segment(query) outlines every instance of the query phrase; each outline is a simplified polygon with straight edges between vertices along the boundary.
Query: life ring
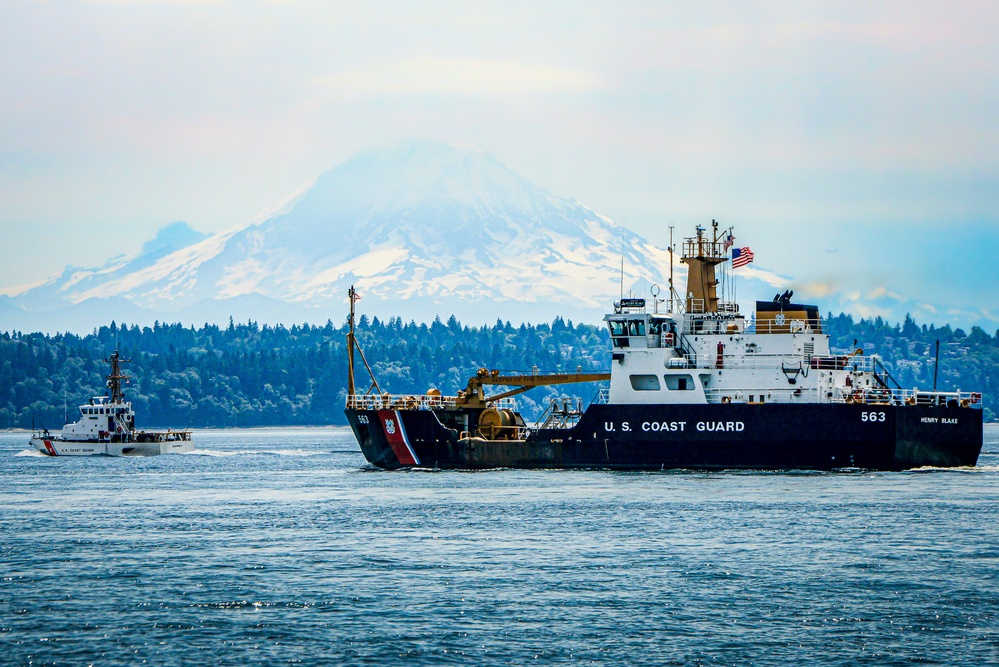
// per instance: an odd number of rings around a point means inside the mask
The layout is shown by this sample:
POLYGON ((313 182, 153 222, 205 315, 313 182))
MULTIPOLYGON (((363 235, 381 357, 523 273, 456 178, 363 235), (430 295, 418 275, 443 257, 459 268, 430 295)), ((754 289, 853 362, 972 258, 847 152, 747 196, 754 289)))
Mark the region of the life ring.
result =
POLYGON ((963 408, 968 408, 970 405, 970 400, 968 399, 962 399, 960 402, 960 406, 963 408))
POLYGON ((673 346, 673 334, 670 332, 668 332, 663 335, 663 340, 666 346, 673 346))
POLYGON ((864 392, 861 390, 856 390, 852 395, 852 399, 853 397, 855 403, 865 403, 864 396, 864 392))
POLYGON ((970 403, 975 404, 980 402, 982 397, 981 393, 975 392, 970 394, 970 403))
POLYGON ((721 403, 726 405, 731 404, 732 400, 730 396, 723 396, 721 400, 721 403))
POLYGON ((915 405, 916 401, 915 397, 911 396, 910 396, 905 399, 905 404, 909 406, 915 405))

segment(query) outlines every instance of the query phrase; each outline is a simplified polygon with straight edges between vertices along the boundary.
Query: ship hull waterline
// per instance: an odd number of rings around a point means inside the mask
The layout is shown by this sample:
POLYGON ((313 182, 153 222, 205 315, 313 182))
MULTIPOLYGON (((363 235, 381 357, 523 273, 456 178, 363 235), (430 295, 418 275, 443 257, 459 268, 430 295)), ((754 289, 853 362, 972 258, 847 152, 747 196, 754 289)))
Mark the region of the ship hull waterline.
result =
POLYGON ((580 468, 630 470, 695 469, 841 469, 905 470, 914 468, 975 466, 982 447, 982 410, 964 407, 852 404, 769 404, 651 405, 591 405, 572 429, 537 429, 521 440, 488 440, 472 437, 444 425, 455 412, 427 410, 345 410, 348 420, 367 462, 384 469, 415 467, 448 469, 515 468, 580 468))

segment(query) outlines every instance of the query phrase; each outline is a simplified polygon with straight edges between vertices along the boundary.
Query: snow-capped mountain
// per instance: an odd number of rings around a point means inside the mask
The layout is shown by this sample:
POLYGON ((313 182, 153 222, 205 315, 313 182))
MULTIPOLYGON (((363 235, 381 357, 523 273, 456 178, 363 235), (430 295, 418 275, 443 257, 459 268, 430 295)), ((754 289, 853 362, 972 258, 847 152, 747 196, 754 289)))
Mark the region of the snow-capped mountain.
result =
MULTIPOLYGON (((624 289, 663 282, 669 270, 669 253, 581 204, 554 196, 510 170, 491 156, 434 144, 410 144, 395 149, 360 154, 339 165, 278 206, 230 230, 202 238, 184 226, 172 225, 134 257, 117 257, 97 269, 68 268, 61 276, 16 296, 12 302, 27 310, 44 310, 102 300, 124 300, 164 319, 207 310, 219 322, 233 315, 245 320, 245 305, 268 309, 268 305, 285 304, 283 315, 312 321, 339 320, 343 314, 348 286, 355 285, 364 300, 364 312, 383 316, 398 315, 425 320, 455 314, 467 321, 550 320, 557 315, 596 321, 624 289)), ((257 321, 274 321, 266 311, 248 315, 257 321)))

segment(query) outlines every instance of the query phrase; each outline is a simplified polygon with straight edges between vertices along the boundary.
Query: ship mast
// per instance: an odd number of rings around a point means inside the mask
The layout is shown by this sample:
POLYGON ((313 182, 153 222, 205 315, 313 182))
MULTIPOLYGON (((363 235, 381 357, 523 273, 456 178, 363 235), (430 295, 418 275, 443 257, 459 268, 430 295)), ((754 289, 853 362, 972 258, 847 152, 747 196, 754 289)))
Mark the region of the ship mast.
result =
POLYGON ((680 302, 679 296, 675 289, 673 272, 674 274, 674 250, 675 246, 673 236, 674 225, 669 225, 670 236, 669 245, 670 266, 669 283, 669 313, 674 313, 680 302))
POLYGON ((717 313, 719 301, 717 291, 719 281, 716 277, 715 267, 727 260, 727 254, 718 231, 718 223, 712 219, 712 233, 710 239, 703 233, 707 230, 699 226, 696 229, 696 236, 684 239, 682 262, 688 265, 686 307, 687 313, 717 313))
POLYGON ((348 290, 349 302, 349 330, 347 335, 348 357, 348 377, 347 396, 355 396, 354 365, 354 346, 355 336, 354 332, 355 312, 355 302, 356 292, 352 285, 348 290))
POLYGON ((355 303, 360 297, 352 285, 348 292, 350 304, 349 319, 349 329, 347 337, 348 355, 348 384, 347 391, 348 399, 356 395, 355 385, 354 362, 354 349, 359 354, 364 365, 372 381, 372 383, 367 392, 369 395, 373 389, 381 393, 381 390, 366 359, 362 350, 357 342, 355 332, 355 303))
POLYGON ((121 372, 120 363, 127 363, 131 361, 127 359, 121 359, 117 348, 109 359, 103 360, 111 365, 111 372, 108 377, 107 386, 109 390, 111 404, 124 402, 121 381, 130 379, 131 375, 126 375, 121 372))

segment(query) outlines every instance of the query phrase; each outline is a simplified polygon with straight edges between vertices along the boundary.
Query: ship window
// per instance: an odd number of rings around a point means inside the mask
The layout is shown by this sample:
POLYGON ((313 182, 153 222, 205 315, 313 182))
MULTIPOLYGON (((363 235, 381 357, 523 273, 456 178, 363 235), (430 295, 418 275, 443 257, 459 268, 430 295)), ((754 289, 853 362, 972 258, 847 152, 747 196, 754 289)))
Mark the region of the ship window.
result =
POLYGON ((645 336, 645 322, 641 320, 633 320, 629 322, 629 336, 645 336))
POLYGON ((630 375, 630 380, 632 387, 635 391, 658 391, 662 388, 658 376, 649 374, 648 374, 634 375, 630 375))
POLYGON ((662 323, 660 321, 652 320, 649 324, 649 334, 651 335, 658 336, 661 331, 661 327, 662 323))
POLYGON ((613 343, 614 347, 623 348, 631 346, 629 340, 627 337, 621 337, 619 338, 614 338, 613 343))
POLYGON ((623 336, 627 335, 626 324, 624 321, 613 320, 609 322, 610 331, 612 336, 623 336))
POLYGON ((692 376, 688 374, 670 374, 664 376, 667 388, 673 391, 688 391, 694 389, 694 384, 692 376))

